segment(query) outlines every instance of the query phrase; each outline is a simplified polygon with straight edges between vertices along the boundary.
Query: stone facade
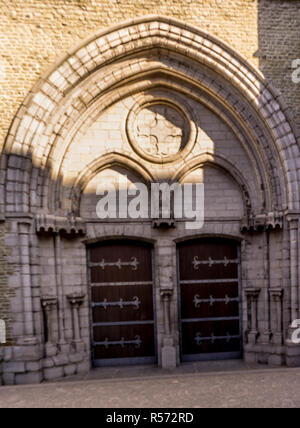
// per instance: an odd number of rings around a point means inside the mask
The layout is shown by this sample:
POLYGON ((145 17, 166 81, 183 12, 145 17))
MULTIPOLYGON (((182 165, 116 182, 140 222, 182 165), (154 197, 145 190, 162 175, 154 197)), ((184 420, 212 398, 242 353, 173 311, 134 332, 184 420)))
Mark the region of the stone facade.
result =
MULTIPOLYGON (((156 319, 158 364, 167 368, 180 364, 180 338, 178 320, 178 301, 176 244, 182 241, 209 236, 233 239, 240 243, 242 303, 243 349, 245 361, 281 365, 300 365, 300 348, 291 341, 291 323, 300 317, 299 257, 300 181, 299 135, 296 127, 299 91, 287 91, 286 69, 282 63, 271 69, 266 57, 260 55, 270 33, 264 37, 263 21, 259 19, 261 9, 265 15, 266 1, 188 2, 165 2, 155 9, 160 15, 146 15, 157 2, 107 2, 89 1, 55 2, 48 0, 37 8, 37 2, 19 3, 2 1, 4 21, 4 52, 11 54, 12 45, 19 54, 13 59, 4 53, 2 64, 4 97, 0 100, 3 148, 0 169, 1 210, 0 237, 6 243, 1 245, 0 302, 1 318, 6 321, 11 345, 0 349, 0 376, 5 384, 39 382, 86 371, 91 368, 90 310, 87 262, 87 244, 110 239, 137 239, 151 242, 154 247, 156 319), (186 229, 183 221, 179 220, 169 229, 156 228, 151 220, 100 221, 96 214, 98 184, 117 181, 126 175, 129 183, 141 182, 147 184, 154 182, 205 183, 205 220, 203 229, 194 232, 186 229), (62 50, 70 49, 78 38, 82 39, 89 31, 92 35, 70 51, 37 81, 42 69, 46 70, 62 50), (290 94, 287 106, 282 95, 256 68, 261 65, 269 79, 274 76, 279 89, 290 94), (132 20, 120 23, 125 17, 132 20)), ((284 20, 290 14, 298 16, 300 8, 289 2, 272 2, 270 22, 277 21, 272 16, 284 7, 284 20)), ((289 30, 293 39, 298 30, 293 27, 289 30)))

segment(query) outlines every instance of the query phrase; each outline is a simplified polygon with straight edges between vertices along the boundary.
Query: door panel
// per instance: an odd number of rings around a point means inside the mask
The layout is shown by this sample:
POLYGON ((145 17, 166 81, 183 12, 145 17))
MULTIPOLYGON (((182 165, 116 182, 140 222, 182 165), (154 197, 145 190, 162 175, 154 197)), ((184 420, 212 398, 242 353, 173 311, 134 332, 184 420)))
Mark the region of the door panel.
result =
POLYGON ((155 362, 155 332, 152 272, 152 246, 143 242, 125 241, 109 241, 89 247, 89 265, 91 292, 92 338, 93 346, 93 360, 95 366, 121 364, 155 362))
POLYGON ((184 242, 178 246, 180 290, 181 346, 182 359, 185 361, 205 359, 232 358, 241 356, 240 305, 239 280, 239 267, 240 263, 237 242, 221 239, 202 239, 202 240, 184 242))

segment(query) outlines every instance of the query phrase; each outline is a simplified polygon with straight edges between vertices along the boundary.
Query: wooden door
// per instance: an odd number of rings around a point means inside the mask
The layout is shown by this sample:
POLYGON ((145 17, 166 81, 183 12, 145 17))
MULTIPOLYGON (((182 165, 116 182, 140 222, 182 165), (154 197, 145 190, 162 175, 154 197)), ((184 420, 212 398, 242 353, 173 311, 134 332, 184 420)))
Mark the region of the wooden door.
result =
POLYGON ((239 267, 240 263, 237 242, 221 239, 200 239, 202 240, 184 242, 178 246, 180 289, 180 297, 181 352, 183 361, 235 358, 241 358, 240 292, 239 287, 239 267))
POLYGON ((91 305, 93 358, 94 366, 147 363, 155 362, 155 333, 152 260, 152 246, 145 243, 123 240, 125 241, 109 241, 89 247, 89 265, 91 296, 91 305))

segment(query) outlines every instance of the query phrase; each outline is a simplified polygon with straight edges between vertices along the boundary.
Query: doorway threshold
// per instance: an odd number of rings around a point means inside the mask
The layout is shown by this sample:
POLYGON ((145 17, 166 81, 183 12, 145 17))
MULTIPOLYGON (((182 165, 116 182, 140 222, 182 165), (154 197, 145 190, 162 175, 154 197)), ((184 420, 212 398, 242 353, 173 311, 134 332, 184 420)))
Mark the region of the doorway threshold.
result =
POLYGON ((164 376, 190 376, 197 374, 229 373, 241 371, 241 372, 255 370, 272 370, 271 366, 259 364, 250 364, 246 363, 242 360, 235 360, 213 361, 209 361, 187 362, 182 364, 174 369, 169 370, 160 368, 156 365, 121 366, 109 367, 103 367, 91 369, 91 371, 87 373, 63 378, 56 382, 76 381, 109 380, 131 379, 144 378, 152 378, 164 376))

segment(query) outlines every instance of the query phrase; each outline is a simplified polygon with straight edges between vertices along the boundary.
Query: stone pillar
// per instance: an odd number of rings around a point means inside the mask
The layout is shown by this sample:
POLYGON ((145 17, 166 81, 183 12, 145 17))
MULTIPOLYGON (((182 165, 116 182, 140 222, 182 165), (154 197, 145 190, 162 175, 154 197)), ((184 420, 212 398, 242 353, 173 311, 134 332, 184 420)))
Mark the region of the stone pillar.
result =
POLYGON ((291 289, 291 322, 298 318, 298 275, 298 219, 291 215, 288 215, 287 218, 289 223, 290 239, 290 267, 291 289))
POLYGON ((291 311, 291 323, 288 332, 288 336, 286 340, 286 362, 287 366, 294 367, 300 366, 300 344, 295 343, 293 339, 295 331, 297 330, 298 322, 297 323, 300 307, 299 301, 300 295, 300 284, 298 284, 300 272, 299 271, 299 236, 298 238, 299 230, 299 214, 295 213, 287 213, 287 220, 289 224, 290 244, 290 293, 291 297, 290 301, 291 311))
POLYGON ((171 300, 173 293, 173 289, 161 289, 160 293, 163 305, 164 321, 164 333, 162 351, 162 368, 167 369, 172 369, 176 368, 176 348, 174 343, 174 339, 172 336, 171 321, 170 308, 171 300))
POLYGON ((248 340, 249 344, 255 344, 257 340, 258 334, 258 326, 257 313, 258 299, 261 289, 257 288, 246 288, 245 291, 247 297, 247 301, 250 302, 250 330, 248 334, 248 340))
POLYGON ((47 334, 47 340, 45 345, 46 351, 46 356, 48 357, 53 356, 57 354, 57 348, 55 342, 54 344, 53 329, 53 321, 52 316, 53 318, 53 313, 57 308, 57 297, 49 296, 43 296, 41 299, 42 306, 44 310, 47 330, 46 332, 47 334))
POLYGON ((24 335, 27 341, 31 339, 35 342, 34 337, 33 309, 32 298, 31 280, 30 263, 30 253, 29 236, 31 223, 25 222, 19 222, 18 227, 19 242, 20 254, 20 262, 22 289, 23 302, 24 320, 24 335))
POLYGON ((83 342, 81 337, 80 328, 80 318, 79 309, 82 304, 83 304, 85 296, 85 294, 79 293, 74 293, 69 295, 68 294, 67 298, 72 308, 73 324, 73 342, 77 351, 82 351, 83 349, 83 342))
POLYGON ((64 316, 64 297, 63 290, 62 267, 62 260, 61 243, 61 239, 58 231, 54 236, 54 247, 55 263, 56 281, 56 285, 58 300, 58 316, 59 338, 59 348, 62 353, 68 353, 69 349, 69 345, 67 343, 65 339, 64 316))
POLYGON ((269 291, 273 305, 272 303, 272 322, 273 326, 272 330, 273 338, 273 343, 280 345, 282 345, 282 304, 283 290, 280 288, 271 288, 269 291))

